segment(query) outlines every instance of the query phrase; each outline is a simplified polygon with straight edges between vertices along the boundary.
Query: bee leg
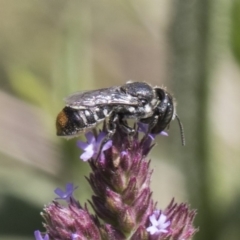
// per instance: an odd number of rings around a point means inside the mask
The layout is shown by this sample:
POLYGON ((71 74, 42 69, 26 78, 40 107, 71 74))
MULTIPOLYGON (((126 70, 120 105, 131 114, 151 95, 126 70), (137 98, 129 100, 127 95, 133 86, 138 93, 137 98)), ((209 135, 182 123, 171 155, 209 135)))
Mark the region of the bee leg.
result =
POLYGON ((105 144, 106 143, 111 139, 114 134, 116 130, 116 123, 118 120, 118 115, 116 114, 112 114, 109 118, 108 122, 106 122, 107 134, 103 139, 98 150, 98 154, 96 158, 96 160, 98 159, 101 153, 102 149, 105 144))
POLYGON ((124 132, 131 136, 133 136, 135 132, 135 129, 128 126, 127 122, 125 119, 124 121, 122 117, 120 117, 119 120, 119 125, 124 132))
POLYGON ((151 130, 155 127, 158 121, 159 116, 156 114, 155 114, 152 119, 152 120, 149 124, 149 125, 148 129, 147 134, 150 134, 151 130))
POLYGON ((156 125, 158 121, 159 116, 157 116, 159 115, 155 113, 151 119, 148 124, 148 129, 144 137, 143 136, 144 140, 146 140, 151 132, 151 131, 156 125))
POLYGON ((119 118, 119 125, 122 130, 127 134, 128 139, 130 143, 133 141, 134 135, 136 133, 136 129, 135 125, 134 128, 128 126, 127 121, 125 120, 122 119, 124 118, 119 118))

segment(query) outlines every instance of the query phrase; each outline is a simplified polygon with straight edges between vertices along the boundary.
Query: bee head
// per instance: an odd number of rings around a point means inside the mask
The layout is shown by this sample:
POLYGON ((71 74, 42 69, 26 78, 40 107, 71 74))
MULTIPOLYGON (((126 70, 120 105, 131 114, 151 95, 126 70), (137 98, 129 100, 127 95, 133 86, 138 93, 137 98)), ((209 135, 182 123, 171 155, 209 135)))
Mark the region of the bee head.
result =
POLYGON ((158 109, 158 115, 159 113, 158 121, 156 125, 151 131, 151 133, 155 134, 159 133, 165 129, 170 126, 170 122, 176 118, 178 122, 180 129, 181 139, 183 147, 185 144, 185 140, 183 126, 177 114, 176 113, 176 104, 174 101, 173 97, 167 92, 164 89, 156 87, 155 90, 156 93, 160 101, 157 107, 158 109))

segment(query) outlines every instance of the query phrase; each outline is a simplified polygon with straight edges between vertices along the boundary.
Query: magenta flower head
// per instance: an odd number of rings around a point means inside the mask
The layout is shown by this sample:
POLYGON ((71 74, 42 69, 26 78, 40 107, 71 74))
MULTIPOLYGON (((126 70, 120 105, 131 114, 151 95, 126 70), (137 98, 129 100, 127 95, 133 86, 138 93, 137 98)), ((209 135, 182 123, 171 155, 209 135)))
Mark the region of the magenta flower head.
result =
POLYGON ((152 192, 150 188, 150 182, 153 171, 150 167, 150 162, 147 157, 154 144, 154 138, 144 135, 141 139, 137 130, 134 136, 127 135, 119 126, 110 141, 102 142, 106 137, 105 129, 98 134, 89 133, 85 134, 87 142, 78 141, 78 146, 83 152, 80 158, 91 166, 91 171, 87 179, 94 193, 88 203, 93 210, 94 214, 90 213, 86 203, 84 207, 74 198, 73 193, 76 189, 73 184, 66 184, 66 190, 56 189, 55 192, 58 196, 55 200, 44 208, 42 215, 45 219, 44 226, 46 230, 45 236, 39 232, 35 236, 36 240, 78 240, 86 239, 103 240, 190 240, 196 231, 193 222, 196 212, 195 210, 190 210, 186 204, 178 204, 173 201, 163 210, 157 210, 156 202, 152 199, 152 192), (60 200, 67 200, 63 204, 60 200))

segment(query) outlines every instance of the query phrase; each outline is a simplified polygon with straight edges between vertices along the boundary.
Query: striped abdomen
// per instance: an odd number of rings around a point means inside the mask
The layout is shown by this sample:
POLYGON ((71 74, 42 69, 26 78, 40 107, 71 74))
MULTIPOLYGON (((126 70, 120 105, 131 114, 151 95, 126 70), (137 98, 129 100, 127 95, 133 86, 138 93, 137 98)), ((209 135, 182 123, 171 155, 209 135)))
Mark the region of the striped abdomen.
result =
POLYGON ((65 107, 58 115, 56 120, 57 134, 59 136, 71 136, 76 135, 78 134, 94 127, 100 122, 104 121, 106 117, 108 117, 111 112, 111 108, 104 106, 106 107, 98 107, 86 109, 76 109, 69 107, 65 107))

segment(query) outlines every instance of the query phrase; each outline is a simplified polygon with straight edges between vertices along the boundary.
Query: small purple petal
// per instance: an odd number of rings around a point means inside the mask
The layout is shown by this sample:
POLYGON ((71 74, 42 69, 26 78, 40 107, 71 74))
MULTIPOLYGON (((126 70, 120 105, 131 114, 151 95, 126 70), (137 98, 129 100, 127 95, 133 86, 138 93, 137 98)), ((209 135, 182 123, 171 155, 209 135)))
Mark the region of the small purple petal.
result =
POLYGON ((95 146, 94 144, 90 144, 83 150, 86 152, 94 152, 95 146))
POLYGON ((80 159, 84 160, 82 161, 87 161, 94 156, 94 151, 93 150, 91 151, 87 151, 83 153, 80 155, 80 159))
MULTIPOLYGON (((147 134, 148 130, 148 124, 143 124, 145 123, 138 122, 138 130, 139 132, 143 132, 143 133, 147 134)), ((151 139, 154 140, 157 135, 168 136, 168 133, 164 131, 161 132, 156 134, 152 134, 150 133, 148 134, 151 139)))
POLYGON ((102 141, 104 141, 104 136, 105 138, 106 134, 105 132, 100 132, 100 133, 97 137, 97 141, 96 139, 93 134, 94 133, 88 132, 89 133, 85 134, 86 138, 87 138, 88 142, 84 142, 86 143, 80 141, 79 140, 78 145, 83 151, 84 149, 84 153, 82 153, 80 157, 83 161, 87 161, 92 158, 95 158, 99 156, 102 157, 100 158, 104 157, 103 152, 104 151, 108 149, 112 146, 112 140, 110 140, 106 143, 105 143, 101 149, 102 150, 98 149, 101 147, 102 141), (102 152, 99 152, 100 151, 102 152))
POLYGON ((67 183, 66 186, 66 191, 68 192, 72 192, 77 188, 76 186, 75 188, 73 183, 67 183))
POLYGON ((96 144, 99 145, 102 141, 105 136, 106 136, 106 133, 104 132, 100 132, 100 133, 97 138, 96 144))
POLYGON ((147 231, 148 232, 152 235, 156 233, 158 230, 156 227, 156 226, 153 225, 151 226, 146 229, 147 231))
POLYGON ((121 153, 121 157, 126 156, 127 155, 127 151, 122 151, 121 153))
POLYGON ((108 149, 112 146, 112 140, 110 140, 106 143, 105 143, 102 149, 102 152, 108 149))
POLYGON ((88 143, 90 144, 94 144, 96 141, 94 134, 91 132, 87 132, 85 135, 86 138, 88 143))
POLYGON ((137 123, 138 125, 138 131, 140 132, 147 133, 148 129, 148 124, 144 124, 144 123, 139 122, 137 123))
POLYGON ((84 150, 90 145, 88 143, 84 142, 83 142, 79 140, 77 143, 77 145, 80 149, 84 150))
POLYGON ((59 188, 56 188, 54 191, 55 194, 59 196, 62 196, 66 193, 59 188))
POLYGON ((72 234, 71 238, 72 240, 76 240, 79 236, 79 235, 75 233, 73 234, 72 234))
POLYGON ((149 219, 152 225, 150 226, 146 229, 151 235, 155 234, 166 233, 168 232, 167 227, 169 227, 170 223, 170 221, 166 221, 167 219, 167 217, 158 210, 155 210, 153 214, 149 217, 149 219))
POLYGON ((70 200, 70 198, 77 187, 73 187, 75 186, 71 183, 67 183, 65 188, 66 190, 64 191, 59 188, 57 188, 54 190, 55 194, 59 196, 59 198, 54 198, 56 199, 60 199, 68 201, 70 200))
POLYGON ((49 237, 47 233, 43 238, 39 230, 35 230, 37 231, 34 231, 35 240, 49 240, 49 237))
POLYGON ((164 131, 163 131, 159 134, 163 136, 168 136, 168 133, 164 131))
MULTIPOLYGON (((138 122, 138 131, 141 132, 145 133, 146 135, 148 132, 148 124, 143 124, 145 123, 138 122)), ((152 139, 150 140, 154 140, 156 135, 157 134, 150 134, 149 132, 148 136, 152 139)))
POLYGON ((154 140, 156 136, 156 134, 150 134, 148 135, 150 139, 151 137, 151 140, 154 140))

